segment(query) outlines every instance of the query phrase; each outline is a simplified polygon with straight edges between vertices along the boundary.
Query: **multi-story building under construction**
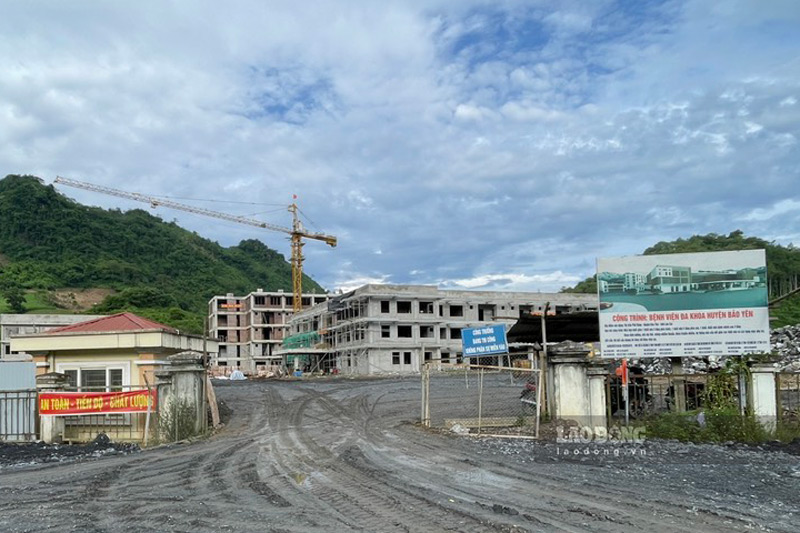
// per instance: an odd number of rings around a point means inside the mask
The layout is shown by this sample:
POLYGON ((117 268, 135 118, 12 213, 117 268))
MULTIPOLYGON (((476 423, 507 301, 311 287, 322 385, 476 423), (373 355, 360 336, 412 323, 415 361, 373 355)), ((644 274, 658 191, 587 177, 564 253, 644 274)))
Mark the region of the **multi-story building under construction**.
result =
POLYGON ((297 313, 289 322, 291 336, 279 353, 290 360, 301 357, 305 367, 314 370, 335 369, 342 373, 367 374, 419 371, 423 362, 430 360, 461 362, 461 329, 492 323, 514 324, 525 313, 541 313, 549 302, 548 313, 557 314, 580 310, 596 310, 598 305, 596 294, 504 292, 441 290, 434 286, 410 285, 385 285, 369 284, 347 293, 331 297, 328 301, 297 313))
MULTIPOLYGON (((288 326, 288 320, 293 312, 293 295, 282 291, 266 292, 260 289, 245 296, 235 296, 231 293, 224 296, 214 296, 209 303, 209 335, 219 342, 219 352, 211 364, 236 368, 248 373, 253 373, 265 367, 281 364, 281 357, 274 354, 286 335, 288 326)), ((302 294, 302 307, 306 308, 324 302, 329 298, 327 294, 302 294)))

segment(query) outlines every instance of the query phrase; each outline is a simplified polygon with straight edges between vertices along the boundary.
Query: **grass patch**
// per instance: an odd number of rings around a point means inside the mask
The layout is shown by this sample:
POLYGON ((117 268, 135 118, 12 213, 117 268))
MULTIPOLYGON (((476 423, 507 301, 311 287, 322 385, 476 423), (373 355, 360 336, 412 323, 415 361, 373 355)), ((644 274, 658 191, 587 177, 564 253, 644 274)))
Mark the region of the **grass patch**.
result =
MULTIPOLYGON (((706 442, 719 443, 728 442, 759 443, 778 439, 777 432, 768 431, 760 425, 754 416, 747 414, 743 416, 734 408, 704 410, 702 417, 699 411, 681 413, 668 413, 654 417, 645 421, 648 437, 678 440, 684 442, 706 442), (698 419, 705 418, 703 425, 698 419)), ((793 440, 797 435, 788 429, 781 435, 786 442, 793 440)))
MULTIPOLYGON (((60 308, 55 305, 47 292, 43 290, 37 290, 35 291, 26 291, 24 304, 26 313, 59 314, 71 313, 71 311, 60 308)), ((5 298, 0 297, 0 313, 13 313, 5 298)))
POLYGON ((793 325, 800 324, 800 294, 788 298, 780 302, 770 309, 770 316, 776 320, 770 320, 770 328, 782 327, 788 325, 793 325))

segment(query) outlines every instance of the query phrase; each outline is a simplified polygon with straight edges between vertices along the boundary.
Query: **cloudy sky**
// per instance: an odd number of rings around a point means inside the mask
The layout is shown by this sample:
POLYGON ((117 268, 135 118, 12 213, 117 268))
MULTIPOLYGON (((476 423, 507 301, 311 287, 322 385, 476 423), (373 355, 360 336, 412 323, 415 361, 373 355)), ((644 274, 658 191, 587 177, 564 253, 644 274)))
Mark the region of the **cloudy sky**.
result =
MULTIPOLYGON (((552 291, 593 274, 597 257, 637 254, 660 240, 737 230, 784 244, 800 242, 800 4, 795 0, 588 1, 352 0, 304 2, 278 0, 97 2, 5 1, 0 16, 0 175, 30 173, 51 181, 58 175, 286 225, 291 221, 285 208, 296 194, 308 228, 340 237, 337 249, 312 241, 306 247, 306 272, 332 290, 369 282, 437 284, 447 288, 552 291)), ((285 235, 160 208, 157 214, 227 246, 255 237, 288 256, 289 244, 285 235)), ((141 204, 60 186, 66 194, 86 204, 131 209, 141 204)))

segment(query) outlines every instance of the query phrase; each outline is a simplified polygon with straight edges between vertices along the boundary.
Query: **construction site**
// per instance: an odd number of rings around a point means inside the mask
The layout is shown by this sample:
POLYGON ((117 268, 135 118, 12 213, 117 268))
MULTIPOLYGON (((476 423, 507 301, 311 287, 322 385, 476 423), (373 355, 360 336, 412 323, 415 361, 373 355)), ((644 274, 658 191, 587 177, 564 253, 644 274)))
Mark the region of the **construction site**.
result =
MULTIPOLYGON (((598 273, 598 294, 446 290, 430 285, 368 284, 339 294, 302 292, 303 239, 311 238, 335 247, 336 236, 305 231, 293 203, 291 229, 59 177, 59 183, 289 234, 293 292, 257 290, 213 296, 208 303, 207 333, 197 336, 129 312, 94 316, 2 315, 0 380, 0 530, 5 531, 307 531, 721 531, 795 531, 800 490, 800 439, 795 439, 800 412, 797 331, 784 327, 769 338, 767 288, 764 266, 711 271, 702 264, 708 254, 684 254, 685 268, 666 267, 659 255, 649 259, 658 282, 649 284, 627 264, 598 273), (740 307, 723 311, 674 307, 723 299, 740 307), (781 354, 768 361, 749 357, 751 345, 781 354), (695 281, 736 275, 738 283, 695 281), (604 357, 604 344, 629 356, 604 357), (669 357, 646 357, 663 348, 669 357), (651 313, 642 304, 663 306, 651 313)), ((764 250, 741 252, 761 265, 764 250)), ((719 252, 725 261, 743 261, 736 252, 719 252)), ((796 279, 785 294, 797 293, 796 279)))

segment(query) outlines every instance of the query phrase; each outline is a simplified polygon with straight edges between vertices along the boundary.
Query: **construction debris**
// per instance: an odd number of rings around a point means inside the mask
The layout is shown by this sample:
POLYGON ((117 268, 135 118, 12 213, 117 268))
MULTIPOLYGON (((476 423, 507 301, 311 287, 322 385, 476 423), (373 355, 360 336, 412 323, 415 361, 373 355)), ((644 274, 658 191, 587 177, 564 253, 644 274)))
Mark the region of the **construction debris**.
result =
MULTIPOLYGON (((776 366, 781 372, 800 372, 800 324, 791 326, 785 326, 771 331, 770 339, 776 366)), ((724 366, 727 358, 723 356, 710 356, 706 359, 691 357, 683 358, 683 371, 687 374, 703 373, 718 370, 724 366)), ((628 365, 641 367, 646 374, 665 374, 670 372, 671 365, 668 358, 643 358, 641 359, 631 359, 628 365)))

